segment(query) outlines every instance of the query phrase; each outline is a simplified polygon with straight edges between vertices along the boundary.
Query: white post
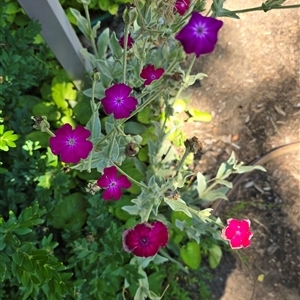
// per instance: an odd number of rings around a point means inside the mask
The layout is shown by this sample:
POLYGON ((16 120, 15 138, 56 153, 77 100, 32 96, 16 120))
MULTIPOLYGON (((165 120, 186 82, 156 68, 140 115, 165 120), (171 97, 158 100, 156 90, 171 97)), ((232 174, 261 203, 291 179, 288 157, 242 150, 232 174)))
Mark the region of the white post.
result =
POLYGON ((38 20, 42 27, 41 34, 61 64, 75 84, 78 89, 81 83, 82 84, 90 82, 86 76, 86 72, 92 69, 90 63, 82 58, 80 51, 83 48, 75 32, 67 18, 58 0, 18 0, 18 1, 29 17, 33 20, 38 20))

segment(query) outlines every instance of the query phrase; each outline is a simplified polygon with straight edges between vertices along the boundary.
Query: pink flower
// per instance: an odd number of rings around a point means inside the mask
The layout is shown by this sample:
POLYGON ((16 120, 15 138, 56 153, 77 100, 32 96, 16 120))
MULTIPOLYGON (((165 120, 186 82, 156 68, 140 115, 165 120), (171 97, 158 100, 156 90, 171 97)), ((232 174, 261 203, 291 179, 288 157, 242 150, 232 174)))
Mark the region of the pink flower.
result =
POLYGON ((117 168, 114 166, 110 167, 108 167, 104 169, 104 174, 98 179, 97 183, 100 188, 105 189, 105 190, 102 195, 104 200, 112 200, 110 199, 119 200, 121 197, 122 193, 121 188, 125 188, 126 189, 130 188, 132 184, 131 183, 125 175, 120 175, 117 179, 117 173, 118 175, 117 168))
POLYGON ((145 79, 144 85, 148 85, 152 83, 152 81, 157 80, 163 75, 164 71, 164 69, 162 68, 155 69, 154 66, 155 65, 146 65, 142 70, 141 75, 140 73, 141 78, 145 79))
POLYGON ((70 124, 64 124, 61 128, 55 131, 55 136, 50 138, 50 147, 54 155, 60 155, 61 160, 66 163, 78 163, 82 159, 86 159, 93 147, 92 142, 87 140, 87 139, 91 134, 89 130, 79 125, 73 130, 70 124))
POLYGON ((195 53, 197 58, 202 54, 206 54, 212 52, 214 49, 217 39, 218 32, 222 26, 224 22, 211 17, 207 17, 203 16, 197 12, 193 12, 191 17, 189 21, 180 31, 175 37, 176 39, 180 41, 183 46, 184 50, 187 54, 195 53))
MULTIPOLYGON (((130 35, 129 33, 127 40, 127 49, 128 49, 132 48, 133 43, 134 45, 134 40, 130 35)), ((124 36, 122 36, 119 41, 120 46, 123 48, 124 48, 124 36)))
POLYGON ((251 224, 250 220, 246 219, 239 221, 241 220, 232 219, 232 218, 227 220, 227 224, 228 224, 222 231, 221 237, 225 240, 229 241, 231 248, 234 249, 246 248, 246 247, 250 246, 250 239, 252 238, 253 234, 250 230, 250 224, 251 224))
POLYGON ((175 9, 181 16, 184 15, 189 8, 190 4, 190 0, 177 0, 175 4, 175 9))
POLYGON ((122 237, 123 247, 125 251, 130 252, 137 256, 142 257, 147 257, 154 256, 158 251, 161 247, 165 247, 168 241, 169 236, 167 228, 165 224, 159 221, 156 221, 152 223, 142 223, 137 225, 133 228, 125 230, 122 237))
POLYGON ((120 84, 115 84, 109 88, 105 90, 105 95, 106 97, 101 100, 105 113, 109 114, 113 113, 115 119, 126 118, 130 116, 131 111, 135 110, 138 102, 134 97, 128 97, 132 90, 130 87, 122 83, 118 83, 120 84))

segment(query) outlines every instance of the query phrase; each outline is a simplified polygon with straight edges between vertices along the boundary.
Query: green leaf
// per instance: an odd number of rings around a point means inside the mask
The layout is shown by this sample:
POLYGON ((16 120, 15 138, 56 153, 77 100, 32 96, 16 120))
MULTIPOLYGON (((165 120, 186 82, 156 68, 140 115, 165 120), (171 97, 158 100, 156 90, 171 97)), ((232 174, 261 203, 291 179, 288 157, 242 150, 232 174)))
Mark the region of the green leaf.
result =
POLYGON ((51 218, 52 222, 52 226, 55 228, 63 228, 75 230, 79 230, 82 227, 86 220, 87 216, 86 208, 87 204, 82 194, 80 193, 73 193, 64 199, 60 204, 56 206, 52 214, 51 218))
POLYGON ((110 40, 110 44, 109 46, 112 52, 112 55, 117 58, 120 58, 122 55, 123 50, 121 46, 120 47, 119 42, 116 36, 115 32, 112 32, 110 40))
POLYGON ((13 252, 12 259, 18 266, 22 266, 24 257, 24 255, 22 251, 16 250, 16 251, 14 254, 13 252))
POLYGON ((98 54, 98 58, 101 59, 103 58, 104 60, 106 57, 107 50, 109 43, 109 28, 106 28, 99 36, 97 43, 98 54))
POLYGON ((266 172, 266 169, 261 166, 238 166, 235 172, 236 173, 240 174, 250 172, 254 170, 259 170, 265 172, 266 172))
POLYGON ((24 269, 21 276, 21 282, 24 287, 26 287, 28 285, 30 278, 29 274, 28 276, 28 271, 27 273, 24 269))
POLYGON ((187 87, 194 84, 196 80, 201 80, 205 77, 207 77, 207 75, 203 73, 199 73, 195 75, 190 75, 188 76, 186 81, 184 82, 184 86, 187 87))
POLYGON ((77 92, 64 71, 62 71, 52 79, 51 91, 52 97, 54 101, 58 108, 67 109, 68 107, 68 102, 65 100, 69 100, 73 101, 76 99, 77 93, 77 92))
POLYGON ((208 258, 209 264, 212 269, 215 269, 220 263, 222 256, 222 251, 220 247, 216 244, 213 244, 208 250, 208 258))
POLYGON ((207 202, 211 202, 216 200, 220 198, 225 200, 229 200, 228 199, 225 194, 224 194, 221 192, 215 190, 211 190, 206 193, 202 194, 201 199, 203 201, 207 202))
POLYGON ((185 264, 192 269, 195 270, 199 268, 201 261, 201 256, 200 247, 198 243, 194 241, 190 241, 184 246, 180 249, 180 255, 185 264))
POLYGON ((89 41, 90 39, 91 32, 90 31, 88 22, 86 18, 84 18, 78 10, 71 8, 70 9, 70 10, 73 15, 76 19, 77 21, 77 25, 80 30, 89 41))
POLYGON ((4 151, 8 151, 9 149, 9 147, 16 147, 16 145, 14 142, 20 137, 16 134, 13 133, 15 132, 11 130, 3 132, 4 130, 4 125, 0 125, 0 149, 4 151))
POLYGON ((210 122, 212 118, 211 114, 209 112, 201 111, 200 111, 196 109, 192 108, 187 111, 193 116, 187 120, 189 121, 187 122, 194 122, 192 121, 201 122, 210 122))
POLYGON ((220 166, 216 176, 217 179, 221 179, 224 175, 228 174, 228 175, 232 172, 233 168, 233 167, 236 163, 235 155, 233 151, 229 159, 225 162, 220 165, 222 166, 220 166))
POLYGON ((32 232, 32 229, 28 228, 23 228, 19 227, 13 230, 14 232, 15 233, 19 235, 25 235, 32 232))
POLYGON ((184 212, 187 216, 192 217, 192 215, 190 211, 189 212, 189 208, 186 204, 182 199, 173 200, 173 199, 164 198, 164 201, 170 206, 172 210, 176 211, 180 211, 184 212))
POLYGON ((201 198, 202 193, 203 193, 207 186, 206 180, 202 173, 198 172, 197 175, 197 188, 198 194, 201 198))

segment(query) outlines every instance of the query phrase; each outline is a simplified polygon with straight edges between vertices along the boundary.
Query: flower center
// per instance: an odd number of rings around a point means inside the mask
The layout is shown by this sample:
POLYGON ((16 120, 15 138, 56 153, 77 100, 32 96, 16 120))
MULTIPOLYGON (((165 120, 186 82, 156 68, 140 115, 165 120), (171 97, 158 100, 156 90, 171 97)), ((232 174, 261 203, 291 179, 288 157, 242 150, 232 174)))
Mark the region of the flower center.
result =
POLYGON ((142 237, 140 240, 140 244, 143 246, 145 246, 149 245, 149 242, 147 238, 146 237, 142 237))
POLYGON ((113 181, 109 184, 109 188, 113 188, 117 185, 115 181, 113 181))
POLYGON ((123 102, 123 98, 116 98, 115 100, 118 105, 122 104, 123 102))
POLYGON ((73 138, 68 138, 67 143, 68 146, 75 146, 76 142, 77 141, 73 138))
POLYGON ((206 30, 205 26, 202 25, 204 24, 197 24, 199 25, 195 28, 195 32, 198 37, 202 37, 205 36, 206 32, 206 30))
POLYGON ((156 79, 156 77, 153 73, 150 77, 152 80, 156 79))

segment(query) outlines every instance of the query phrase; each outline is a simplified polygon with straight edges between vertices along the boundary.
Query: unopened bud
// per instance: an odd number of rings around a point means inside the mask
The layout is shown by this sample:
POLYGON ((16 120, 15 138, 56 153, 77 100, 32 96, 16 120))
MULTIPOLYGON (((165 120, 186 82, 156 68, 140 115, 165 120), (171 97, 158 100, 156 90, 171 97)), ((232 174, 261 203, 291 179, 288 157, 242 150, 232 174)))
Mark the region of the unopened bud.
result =
POLYGON ((125 155, 129 157, 131 157, 136 156, 136 155, 139 151, 139 147, 136 143, 132 143, 132 142, 128 144, 127 145, 125 149, 125 155))
POLYGON ((197 152, 202 150, 203 146, 197 137, 196 138, 195 136, 190 139, 187 139, 184 143, 185 146, 187 150, 191 153, 192 153, 196 154, 197 152))

